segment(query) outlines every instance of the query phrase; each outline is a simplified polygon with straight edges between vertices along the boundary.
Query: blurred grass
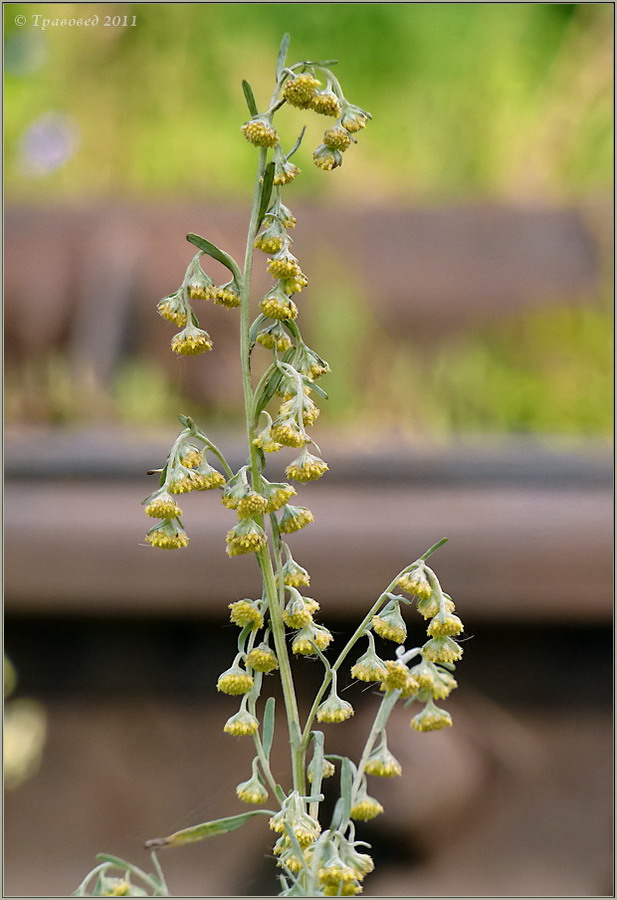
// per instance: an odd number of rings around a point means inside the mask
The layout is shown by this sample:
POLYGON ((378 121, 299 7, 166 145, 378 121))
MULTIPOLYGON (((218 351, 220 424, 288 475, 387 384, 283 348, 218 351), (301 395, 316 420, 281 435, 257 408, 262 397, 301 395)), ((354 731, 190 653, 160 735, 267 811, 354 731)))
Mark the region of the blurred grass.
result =
MULTIPOLYGON (((5 3, 5 180, 7 202, 90 203, 118 196, 146 201, 205 197, 248 201, 255 157, 238 130, 247 117, 239 82, 247 76, 261 104, 269 94, 275 49, 283 32, 292 31, 291 58, 339 57, 339 75, 348 97, 376 114, 342 169, 325 178, 308 161, 308 151, 319 142, 324 120, 315 117, 305 137, 303 175, 294 185, 295 195, 398 204, 460 202, 584 203, 608 196, 612 182, 612 5, 551 3, 282 4, 5 3), (64 164, 42 176, 24 166, 24 135, 50 111, 69 117, 80 139, 76 150, 64 164), (15 15, 52 17, 137 16, 137 27, 18 29, 15 15)), ((596 297, 574 308, 552 307, 483 326, 444 341, 432 352, 412 342, 399 345, 377 329, 360 287, 347 275, 333 295, 325 283, 312 294, 316 312, 312 344, 335 364, 322 421, 341 427, 370 423, 425 436, 491 431, 588 435, 611 434, 611 314, 609 304, 596 297)), ((179 410, 202 413, 165 374, 138 358, 123 361, 108 392, 84 381, 76 393, 73 376, 63 356, 34 359, 7 375, 7 421, 83 422, 98 419, 166 423, 179 410)), ((304 120, 298 110, 284 109, 281 127, 291 143, 304 120)), ((235 421, 239 411, 224 404, 214 412, 220 421, 235 421)))

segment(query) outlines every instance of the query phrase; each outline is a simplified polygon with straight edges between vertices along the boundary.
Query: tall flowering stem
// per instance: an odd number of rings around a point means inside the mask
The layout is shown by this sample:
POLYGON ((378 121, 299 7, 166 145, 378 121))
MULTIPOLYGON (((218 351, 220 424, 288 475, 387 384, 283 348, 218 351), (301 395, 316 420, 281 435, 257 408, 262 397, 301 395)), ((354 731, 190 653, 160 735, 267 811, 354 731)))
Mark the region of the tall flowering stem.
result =
POLYGON ((270 482, 265 475, 267 455, 293 447, 296 457, 286 466, 286 478, 301 485, 321 478, 329 469, 309 432, 319 415, 318 400, 327 396, 317 381, 329 372, 329 364, 302 339, 295 298, 309 283, 291 249, 295 217, 282 201, 282 192, 301 172, 291 158, 301 146, 304 130, 289 150, 284 150, 273 121, 286 104, 331 119, 312 157, 314 164, 326 173, 340 167, 344 155, 370 120, 369 113, 348 101, 331 69, 333 61, 307 61, 286 65, 289 38, 285 35, 278 54, 274 89, 265 113, 259 111, 250 85, 242 83, 251 118, 242 127, 243 137, 259 151, 243 267, 206 238, 191 233, 187 238, 197 251, 190 260, 180 287, 157 304, 160 315, 180 329, 170 341, 173 353, 190 356, 213 350, 213 340, 201 326, 194 309, 207 300, 233 310, 239 307, 240 363, 243 390, 247 446, 247 461, 235 472, 210 437, 190 417, 180 416, 182 427, 160 471, 159 487, 144 501, 146 514, 155 520, 145 540, 156 549, 183 549, 189 544, 178 496, 193 491, 216 493, 237 518, 226 537, 228 556, 254 554, 262 577, 260 596, 229 602, 230 620, 239 627, 237 651, 229 667, 218 676, 216 690, 238 699, 239 707, 222 726, 225 734, 250 739, 255 754, 235 792, 239 801, 261 808, 190 827, 146 843, 153 852, 153 876, 117 859, 120 876, 110 875, 111 858, 91 872, 76 893, 83 896, 124 892, 169 895, 155 852, 160 848, 177 846, 234 830, 255 816, 268 816, 270 829, 278 836, 272 849, 280 870, 281 896, 349 896, 361 892, 363 880, 374 869, 371 856, 358 850, 355 825, 384 812, 380 802, 368 793, 368 778, 401 776, 402 767, 387 747, 387 723, 399 700, 423 706, 410 722, 417 732, 432 731, 451 725, 450 713, 434 705, 457 687, 451 671, 463 652, 456 639, 464 627, 428 562, 445 538, 400 570, 370 608, 332 664, 326 654, 334 636, 314 619, 320 603, 303 594, 311 575, 295 559, 287 540, 315 518, 308 508, 291 502, 297 492, 289 482, 270 482), (323 726, 338 725, 354 715, 353 705, 337 693, 350 655, 360 640, 368 642, 347 673, 351 679, 373 684, 383 694, 359 758, 328 754, 323 726), (280 677, 291 758, 292 783, 285 788, 272 768, 270 756, 277 723, 275 700, 266 689, 268 676, 280 677), (293 656, 307 657, 323 668, 323 680, 308 711, 300 711, 292 670, 293 656), (251 286, 255 249, 268 255, 267 268, 274 282, 252 317, 251 286), (405 613, 415 604, 420 615, 429 620, 426 643, 408 648, 405 613), (254 387, 250 361, 258 344, 270 354, 264 374, 254 387), (209 257, 226 266, 232 278, 219 286, 202 267, 209 257), (333 777, 334 812, 329 823, 323 819, 323 781, 333 777), (377 649, 376 639, 385 647, 395 645, 394 656, 377 649), (130 882, 131 874, 142 879, 139 889, 130 882))

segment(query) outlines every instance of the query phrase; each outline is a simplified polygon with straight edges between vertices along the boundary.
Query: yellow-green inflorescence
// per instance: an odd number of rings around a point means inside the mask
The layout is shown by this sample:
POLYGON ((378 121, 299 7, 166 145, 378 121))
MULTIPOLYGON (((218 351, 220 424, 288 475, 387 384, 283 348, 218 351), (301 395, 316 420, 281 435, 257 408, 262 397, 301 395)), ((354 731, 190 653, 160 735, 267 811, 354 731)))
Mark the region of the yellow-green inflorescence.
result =
POLYGON ((319 416, 319 399, 325 395, 317 381, 330 372, 329 364, 304 341, 300 330, 301 294, 309 284, 290 237, 297 220, 281 197, 302 173, 294 158, 304 132, 290 149, 284 147, 273 117, 284 104, 327 119, 322 142, 311 155, 316 166, 326 172, 338 168, 371 115, 348 101, 327 63, 299 63, 289 68, 279 58, 275 91, 267 109, 260 113, 248 85, 244 87, 251 118, 241 127, 245 139, 258 150, 259 166, 244 272, 228 254, 196 235, 187 236, 198 250, 189 262, 180 286, 157 303, 159 315, 178 329, 171 342, 174 353, 188 357, 212 350, 213 341, 197 319, 209 301, 239 313, 249 456, 235 472, 212 441, 187 417, 180 417, 183 427, 159 473, 159 485, 144 502, 146 515, 155 520, 145 539, 153 548, 176 549, 188 546, 179 494, 216 492, 233 518, 225 537, 229 557, 255 555, 263 579, 259 599, 239 599, 228 604, 230 622, 236 626, 237 655, 215 683, 218 692, 240 698, 240 708, 225 720, 223 731, 255 747, 251 777, 236 786, 236 797, 243 803, 263 806, 271 798, 270 825, 277 836, 273 851, 281 872, 284 896, 352 896, 361 892, 364 878, 374 869, 370 855, 357 850, 353 822, 365 822, 384 812, 382 804, 367 791, 367 777, 399 777, 403 767, 386 746, 387 719, 396 702, 419 705, 410 722, 415 732, 437 731, 452 724, 450 714, 439 706, 458 685, 451 671, 463 652, 458 639, 464 626, 426 561, 436 546, 402 570, 375 604, 333 664, 325 656, 334 639, 329 629, 314 620, 320 605, 304 593, 311 580, 309 572, 296 561, 283 537, 296 534, 315 520, 310 508, 294 501, 297 489, 286 481, 268 481, 264 473, 267 454, 290 453, 280 469, 298 487, 321 478, 329 469, 310 433, 319 416), (380 710, 357 764, 341 756, 325 756, 323 725, 346 723, 355 713, 351 703, 338 694, 337 679, 345 671, 348 679, 373 684, 372 696, 380 697, 380 710), (274 718, 274 697, 263 703, 264 685, 280 677, 292 751, 293 788, 284 792, 270 766, 273 732, 282 716, 280 705, 274 718), (292 657, 305 657, 324 668, 324 679, 305 723, 300 720, 291 673, 292 657), (319 821, 321 781, 340 772, 340 788, 348 793, 336 805, 332 825, 324 832, 319 821), (408 627, 405 617, 414 608, 428 622, 425 645, 406 650, 408 627), (253 255, 272 279, 269 288, 257 298, 249 296, 253 255), (229 269, 230 281, 217 283, 203 267, 210 257, 229 269), (350 667, 349 654, 363 636, 369 646, 350 667), (256 385, 250 369, 252 354, 261 359, 252 370, 265 372, 256 385), (258 314, 251 326, 250 309, 253 304, 258 314))

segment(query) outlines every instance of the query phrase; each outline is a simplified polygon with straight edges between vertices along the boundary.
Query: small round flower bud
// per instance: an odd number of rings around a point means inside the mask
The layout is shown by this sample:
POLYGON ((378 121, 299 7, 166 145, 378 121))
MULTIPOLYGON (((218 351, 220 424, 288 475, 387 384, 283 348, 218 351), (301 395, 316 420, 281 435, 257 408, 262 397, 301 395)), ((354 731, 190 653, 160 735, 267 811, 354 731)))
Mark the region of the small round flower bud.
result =
POLYGON ((333 639, 332 635, 327 628, 311 623, 300 630, 297 634, 292 644, 292 653, 299 655, 304 655, 309 656, 315 654, 315 646, 321 651, 325 650, 333 639))
POLYGON ((295 532, 301 529, 314 521, 314 517, 312 513, 308 508, 304 507, 295 506, 288 504, 284 509, 279 524, 279 529, 282 534, 287 534, 295 532))
POLYGON ((225 485, 225 477, 217 470, 212 466, 206 462, 202 462, 193 472, 191 479, 192 483, 192 489, 201 491, 214 489, 225 485))
POLYGON ((199 257, 195 257, 191 263, 187 272, 187 279, 185 283, 186 290, 189 298, 195 300, 199 299, 204 300, 212 299, 212 292, 214 289, 214 282, 202 269, 199 261, 199 257))
POLYGON ((354 709, 350 703, 340 698, 333 692, 330 697, 319 706, 317 712, 317 721, 325 723, 339 723, 351 718, 354 714, 354 709))
POLYGON ((241 129, 246 139, 255 146, 271 148, 275 146, 278 142, 278 136, 267 117, 258 115, 243 125, 241 129))
POLYGON ((263 617, 256 603, 253 601, 244 599, 229 604, 230 614, 230 618, 232 622, 242 628, 249 627, 253 630, 257 630, 263 626, 263 617))
POLYGON ((260 644, 258 647, 254 648, 247 654, 245 662, 247 666, 257 671, 267 673, 278 669, 278 662, 275 653, 265 644, 260 644))
POLYGON ((296 422, 290 417, 280 421, 277 419, 272 427, 271 432, 272 438, 277 442, 285 446, 294 447, 302 447, 307 443, 308 437, 297 426, 296 422))
POLYGON ((304 274, 300 272, 300 274, 281 280, 281 289, 287 294, 291 294, 301 292, 308 284, 308 280, 304 274))
POLYGON ((182 528, 169 519, 165 519, 145 536, 145 541, 155 548, 166 549, 174 549, 186 547, 189 542, 188 537, 182 528))
POLYGON ((351 106, 347 106, 341 118, 341 124, 349 133, 355 133, 363 129, 366 125, 368 119, 368 115, 358 107, 349 105, 351 106))
POLYGON ((243 802, 249 804, 254 804, 259 805, 265 803, 268 797, 268 793, 265 787, 259 778, 255 774, 252 778, 237 785, 236 790, 237 797, 243 802))
POLYGON ((291 182, 297 175, 301 174, 301 169, 283 157, 275 160, 275 169, 273 183, 276 185, 283 186, 291 182))
POLYGON ((407 630, 406 625, 402 617, 399 604, 394 601, 390 601, 379 615, 375 616, 372 621, 371 626, 375 633, 384 639, 393 641, 399 644, 403 644, 407 636, 407 630))
POLYGON ((439 730, 452 725, 452 719, 448 712, 437 707, 430 700, 421 712, 416 715, 411 721, 411 727, 417 731, 423 732, 439 730))
POLYGON ((297 220, 289 209, 277 199, 273 205, 268 211, 265 217, 268 221, 278 221, 287 229, 292 229, 296 226, 297 220))
POLYGON ((201 450, 189 444, 188 447, 184 449, 180 458, 180 463, 188 468, 195 468, 203 462, 204 458, 204 454, 201 450))
POLYGON ((221 305, 230 309, 240 307, 241 300, 236 282, 233 280, 215 289, 212 293, 212 298, 215 304, 221 305))
POLYGON ((179 355, 195 355, 212 349, 213 344, 208 333, 188 322, 184 329, 173 337, 171 343, 171 347, 174 352, 179 355))
POLYGON ((265 482, 261 489, 268 503, 267 512, 270 513, 277 511, 287 504, 290 498, 296 494, 296 490, 291 485, 284 483, 271 483, 265 482))
POLYGON ((268 349, 276 349, 277 352, 282 353, 294 346, 290 337, 280 321, 276 321, 257 333, 256 342, 268 349))
POLYGON ((425 599, 417 599, 417 611, 426 619, 434 617, 440 611, 440 604, 438 598, 435 596, 431 596, 425 599))
POLYGON ((367 875, 374 871, 375 866, 371 857, 367 854, 358 852, 351 846, 347 845, 342 848, 342 854, 344 861, 356 871, 356 878, 360 881, 367 875))
POLYGON ((239 500, 236 508, 238 515, 242 518, 248 518, 265 513, 268 508, 268 501, 260 494, 254 491, 250 491, 239 500))
POLYGON ((272 296, 270 295, 260 301, 259 305, 262 312, 267 317, 281 321, 297 319, 298 309, 295 303, 288 297, 272 296))
POLYGON ((319 114, 335 117, 339 117, 341 113, 341 105, 335 93, 330 88, 322 91, 318 91, 311 100, 310 104, 310 108, 319 114))
POLYGON ((304 73, 297 76, 290 77, 285 83, 283 87, 282 94, 283 98, 291 105, 303 109, 309 107, 314 96, 317 90, 320 86, 320 82, 309 73, 304 73))
POLYGON ((180 328, 184 328, 187 322, 187 309, 178 291, 159 301, 157 305, 157 309, 160 315, 165 319, 180 328))
POLYGON ((459 617, 450 613, 443 613, 440 611, 432 620, 428 627, 427 632, 430 637, 454 636, 460 634, 463 630, 463 623, 459 617))
MULTIPOLYGON (((336 769, 333 763, 326 759, 323 759, 321 777, 323 779, 331 777, 335 774, 336 769)), ((317 781, 320 773, 317 771, 315 758, 313 758, 307 767, 307 778, 310 783, 317 781)))
POLYGON ((300 276, 303 274, 297 259, 288 250, 284 249, 277 253, 268 261, 267 268, 270 273, 276 278, 281 278, 288 279, 300 276))
POLYGON ((388 675, 385 664, 370 647, 365 654, 359 658, 352 668, 351 673, 352 677, 364 681, 380 681, 388 675))
POLYGON ((383 807, 378 801, 367 794, 363 792, 356 800, 351 809, 350 816, 353 820, 360 821, 367 821, 376 817, 384 811, 383 807))
POLYGON ((371 775, 381 777, 393 777, 402 775, 402 768, 400 763, 386 747, 382 748, 372 753, 366 763, 364 769, 365 773, 371 775))
POLYGON ((459 644, 451 638, 447 636, 445 637, 434 637, 422 647, 423 655, 430 661, 436 663, 452 663, 462 658, 463 651, 459 644))
POLYGON ((253 687, 254 681, 252 676, 238 666, 232 666, 220 675, 217 682, 217 690, 226 694, 233 695, 242 695, 248 693, 253 687))
POLYGON ((324 133, 323 142, 325 146, 333 150, 336 150, 344 152, 349 146, 351 142, 351 138, 348 132, 342 127, 338 125, 329 129, 324 133))
POLYGON ((276 254, 291 241, 284 233, 282 225, 277 219, 274 219, 269 226, 263 229, 257 236, 254 244, 255 248, 269 254, 276 254))
MULTIPOLYGON (((409 671, 403 663, 397 660, 387 660, 385 663, 386 674, 379 688, 384 691, 397 690, 404 690, 411 687, 409 684, 410 676, 409 671)), ((414 681, 413 688, 417 689, 417 683, 414 681)), ((415 692, 412 689, 411 693, 415 692)))
POLYGON ((416 568, 401 576, 396 584, 409 593, 414 595, 420 599, 429 599, 433 593, 430 583, 422 568, 416 568))
POLYGON ((313 153, 313 160, 316 166, 325 171, 330 171, 342 165, 342 156, 339 150, 330 148, 324 144, 320 144, 313 153))
POLYGON ((149 516, 162 519, 169 518, 174 518, 182 516, 182 511, 173 498, 167 491, 162 491, 153 497, 145 508, 145 512, 149 516))
POLYGON ((308 625, 312 620, 311 612, 307 608, 301 595, 294 589, 292 589, 292 595, 286 605, 282 615, 283 620, 288 627, 294 629, 301 629, 308 625))
POLYGON ((328 469, 327 463, 304 449, 300 455, 288 465, 285 471, 286 476, 295 480, 302 482, 316 480, 322 476, 328 469))
MULTIPOLYGON (((234 715, 228 719, 224 726, 224 732, 235 736, 249 736, 257 733, 259 729, 259 723, 255 716, 245 710, 241 709, 234 715)), ((244 691, 232 691, 219 688, 219 690, 224 690, 225 693, 247 693, 244 691)))
POLYGON ((282 444, 278 443, 272 436, 271 429, 271 425, 269 425, 260 432, 253 440, 253 444, 265 452, 276 452, 282 448, 282 444))
POLYGON ((308 586, 310 583, 310 575, 305 569, 297 564, 293 559, 288 559, 283 567, 283 579, 285 585, 297 588, 303 586, 308 586))
POLYGON ((362 892, 362 886, 356 881, 348 881, 338 885, 328 884, 323 887, 323 896, 353 896, 362 892))
POLYGON ((228 555, 233 556, 248 553, 256 552, 266 546, 267 541, 266 536, 262 528, 251 519, 243 519, 238 524, 228 531, 226 538, 228 555))
POLYGON ((338 886, 342 883, 352 882, 358 879, 355 870, 351 867, 345 865, 341 859, 335 856, 318 870, 318 880, 323 885, 327 885, 338 886))

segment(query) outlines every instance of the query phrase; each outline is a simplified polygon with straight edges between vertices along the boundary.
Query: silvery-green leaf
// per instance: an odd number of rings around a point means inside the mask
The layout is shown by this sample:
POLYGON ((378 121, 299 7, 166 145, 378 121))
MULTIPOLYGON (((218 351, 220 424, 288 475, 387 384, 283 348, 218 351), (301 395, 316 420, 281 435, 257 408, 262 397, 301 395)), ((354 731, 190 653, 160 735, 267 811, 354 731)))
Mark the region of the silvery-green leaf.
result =
POLYGON ((160 847, 173 847, 195 842, 214 836, 230 832, 242 826, 256 815, 274 815, 273 811, 267 810, 256 810, 233 816, 222 818, 183 829, 163 838, 151 839, 144 844, 147 849, 156 849, 160 847))
POLYGON ((271 697, 266 701, 263 719, 262 739, 264 752, 267 758, 269 759, 273 741, 275 725, 275 698, 271 697))
POLYGON ((248 108, 250 112, 253 117, 258 115, 258 110, 252 89, 248 81, 244 80, 242 82, 242 86, 245 98, 248 108))
POLYGON ((257 220, 259 228, 269 207, 274 179, 275 165, 271 160, 266 167, 263 178, 260 203, 259 211, 257 220))
POLYGON ((290 40, 290 33, 285 33, 282 38, 277 57, 276 66, 276 79, 279 80, 285 66, 286 58, 290 40))
POLYGON ((214 244, 201 236, 191 233, 187 234, 187 240, 203 252, 224 265, 238 280, 242 279, 239 267, 235 260, 227 253, 219 248, 214 244))

